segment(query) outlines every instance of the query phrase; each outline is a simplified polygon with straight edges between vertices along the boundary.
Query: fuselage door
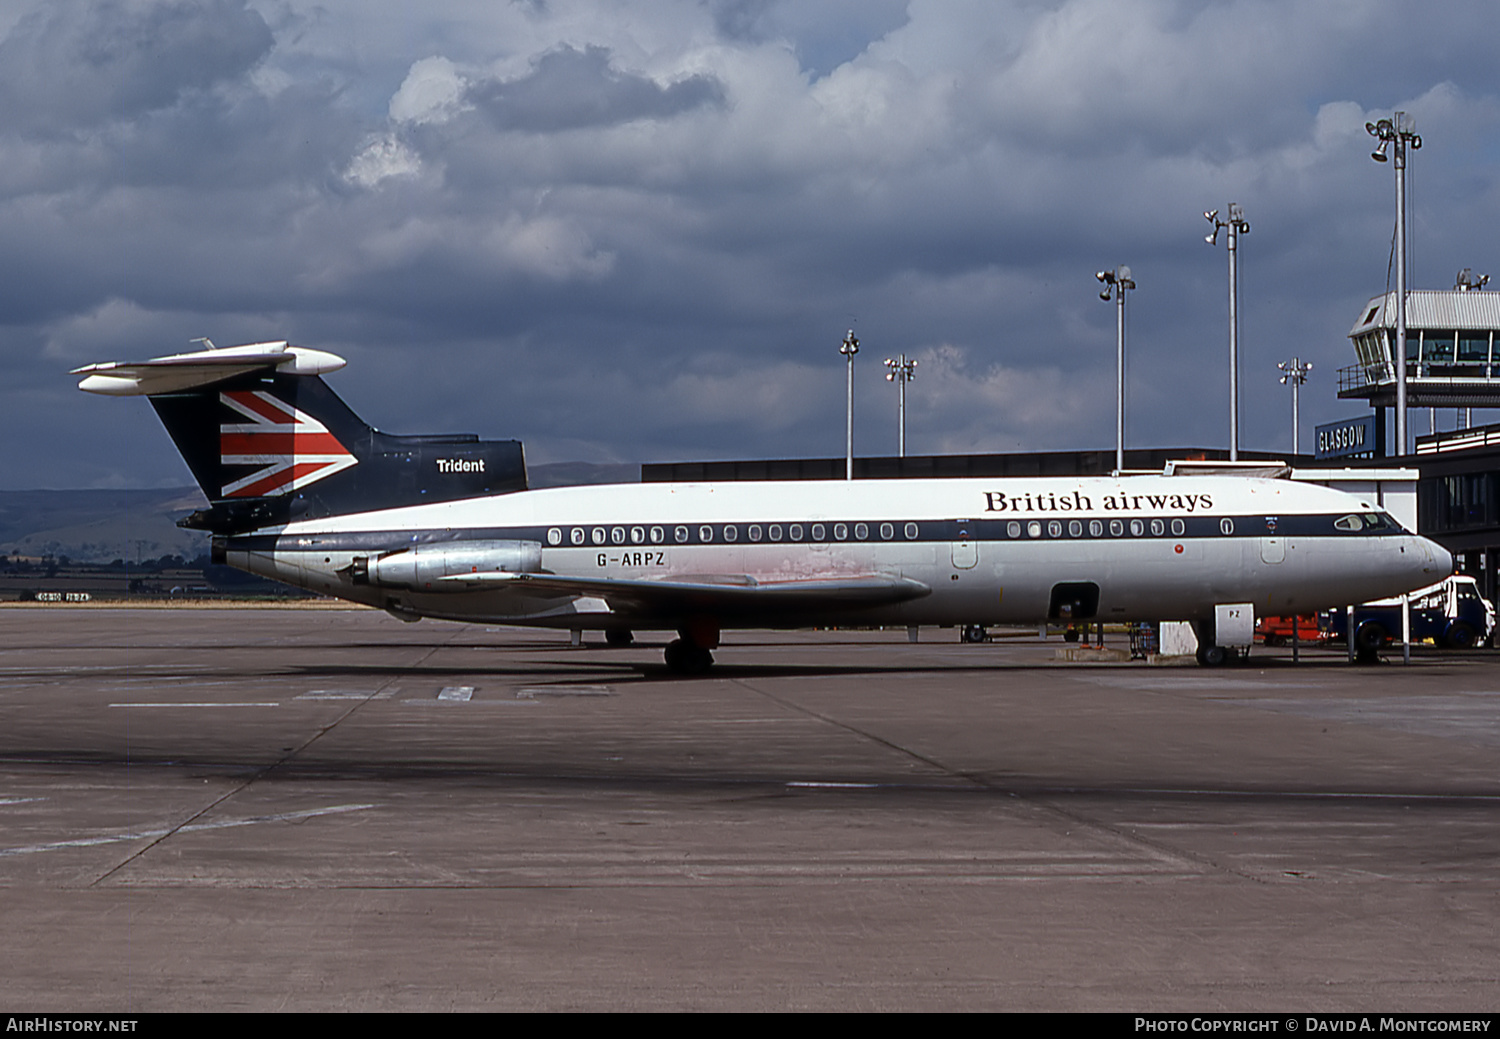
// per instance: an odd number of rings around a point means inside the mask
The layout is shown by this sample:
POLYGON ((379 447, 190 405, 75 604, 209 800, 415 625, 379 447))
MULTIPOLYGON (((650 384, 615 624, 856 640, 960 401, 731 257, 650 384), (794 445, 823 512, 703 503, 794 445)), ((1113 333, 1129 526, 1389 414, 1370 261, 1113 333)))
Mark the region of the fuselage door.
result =
POLYGON ((1284 537, 1262 537, 1260 541, 1261 547, 1261 554, 1263 562, 1269 564, 1278 564, 1284 562, 1286 546, 1284 537))
POLYGON ((952 543, 951 550, 953 566, 957 569, 969 569, 976 566, 978 559, 978 544, 968 523, 959 521, 957 537, 952 543))

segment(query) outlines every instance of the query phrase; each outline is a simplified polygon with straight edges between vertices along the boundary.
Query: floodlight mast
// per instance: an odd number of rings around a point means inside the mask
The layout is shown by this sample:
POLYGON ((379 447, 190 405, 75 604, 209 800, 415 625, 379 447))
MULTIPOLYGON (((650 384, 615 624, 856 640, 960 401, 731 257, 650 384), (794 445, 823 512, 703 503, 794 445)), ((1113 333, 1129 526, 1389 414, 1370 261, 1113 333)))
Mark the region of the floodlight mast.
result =
POLYGON ((905 407, 906 383, 913 378, 917 360, 908 360, 903 352, 898 359, 888 358, 883 362, 888 369, 886 379, 897 383, 899 389, 898 422, 899 433, 898 437, 899 457, 905 457, 905 407))
POLYGON ((1299 403, 1299 390, 1314 365, 1310 362, 1304 363, 1298 357, 1289 362, 1278 362, 1278 369, 1283 373, 1280 378, 1281 385, 1291 385, 1292 395, 1292 455, 1299 455, 1299 432, 1300 426, 1299 403))
POLYGON ((1230 425, 1229 457, 1231 461, 1238 461, 1239 426, 1238 421, 1238 302, 1237 241, 1239 234, 1249 233, 1250 227, 1239 204, 1232 202, 1228 204, 1228 220, 1218 220, 1218 210, 1206 211, 1204 215, 1215 229, 1204 241, 1215 246, 1218 232, 1222 228, 1227 230, 1229 293, 1228 297, 1230 425))
POLYGON ((853 370, 854 358, 859 349, 859 341, 850 329, 839 348, 847 361, 846 451, 846 480, 853 481, 853 407, 854 391, 853 370))
POLYGON ((1113 298, 1117 305, 1117 422, 1116 471, 1122 471, 1124 466, 1125 388, 1125 313, 1126 291, 1136 289, 1129 266, 1122 265, 1112 271, 1099 271, 1095 278, 1106 286, 1100 293, 1100 299, 1108 302, 1113 298))
POLYGON ((1396 241, 1395 246, 1397 277, 1396 298, 1396 341, 1391 347, 1396 370, 1396 455, 1407 455, 1406 273, 1406 149, 1419 150, 1422 144, 1421 137, 1414 132, 1414 121, 1406 113, 1397 111, 1392 118, 1365 123, 1367 132, 1378 139, 1379 143, 1371 156, 1376 162, 1387 162, 1386 152, 1393 144, 1396 187, 1396 241))

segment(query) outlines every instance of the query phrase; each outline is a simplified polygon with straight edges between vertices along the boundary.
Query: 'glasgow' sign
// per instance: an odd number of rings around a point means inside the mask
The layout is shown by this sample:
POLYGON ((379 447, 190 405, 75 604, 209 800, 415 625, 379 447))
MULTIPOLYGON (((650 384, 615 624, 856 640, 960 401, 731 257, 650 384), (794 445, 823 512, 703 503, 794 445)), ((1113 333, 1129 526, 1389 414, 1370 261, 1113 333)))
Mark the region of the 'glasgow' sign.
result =
POLYGON ((1381 456, 1383 452, 1376 420, 1373 414, 1361 417, 1320 425, 1315 428, 1316 438, 1316 458, 1329 459, 1356 456, 1381 456))

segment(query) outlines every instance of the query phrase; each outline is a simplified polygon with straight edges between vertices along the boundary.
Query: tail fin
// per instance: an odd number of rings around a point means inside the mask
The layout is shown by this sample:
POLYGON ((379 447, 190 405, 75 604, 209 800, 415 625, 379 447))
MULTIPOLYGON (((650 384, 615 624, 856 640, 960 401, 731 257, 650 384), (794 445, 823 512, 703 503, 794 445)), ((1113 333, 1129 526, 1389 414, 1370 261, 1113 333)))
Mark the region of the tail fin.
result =
POLYGON ((399 436, 379 432, 362 421, 319 376, 344 365, 340 357, 276 342, 187 354, 137 363, 94 365, 74 372, 85 375, 79 388, 114 395, 147 395, 211 505, 179 522, 184 526, 227 534, 304 519, 525 490, 527 482, 523 448, 519 441, 482 441, 475 435, 399 436))

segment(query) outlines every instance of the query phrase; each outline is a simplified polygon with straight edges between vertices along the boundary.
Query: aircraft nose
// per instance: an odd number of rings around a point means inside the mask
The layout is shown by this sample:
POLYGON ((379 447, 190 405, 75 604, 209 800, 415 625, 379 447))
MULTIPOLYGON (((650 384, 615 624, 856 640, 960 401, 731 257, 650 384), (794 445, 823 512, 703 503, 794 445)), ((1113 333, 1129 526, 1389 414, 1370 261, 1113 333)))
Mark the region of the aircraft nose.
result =
POLYGON ((1439 580, 1454 572, 1454 562, 1452 554, 1446 549, 1427 538, 1419 538, 1423 549, 1430 562, 1423 570, 1432 575, 1433 580, 1439 580))

